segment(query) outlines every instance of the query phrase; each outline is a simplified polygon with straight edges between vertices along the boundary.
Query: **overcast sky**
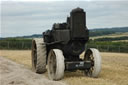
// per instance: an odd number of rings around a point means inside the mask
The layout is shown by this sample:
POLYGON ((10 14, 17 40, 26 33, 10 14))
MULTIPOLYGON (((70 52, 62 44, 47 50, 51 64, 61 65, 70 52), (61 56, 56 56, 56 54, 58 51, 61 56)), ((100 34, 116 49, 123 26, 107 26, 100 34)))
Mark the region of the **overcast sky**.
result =
POLYGON ((8 1, 6 0, 2 0, 1 4, 0 2, 1 10, 1 24, 0 22, 1 30, 0 37, 8 37, 19 36, 36 34, 40 34, 44 31, 52 28, 53 23, 64 22, 66 21, 66 17, 69 16, 70 12, 73 8, 79 7, 83 8, 86 12, 87 16, 87 25, 88 29, 98 28, 113 27, 117 27, 128 26, 128 1, 124 0, 124 1, 115 0, 111 1, 101 0, 103 1, 92 0, 80 1, 76 0, 68 1, 64 0, 60 1, 55 1, 51 0, 45 1, 44 0, 40 1, 41 0, 35 1, 30 0, 26 1, 22 0, 16 0, 19 2, 17 2, 13 0, 8 1))

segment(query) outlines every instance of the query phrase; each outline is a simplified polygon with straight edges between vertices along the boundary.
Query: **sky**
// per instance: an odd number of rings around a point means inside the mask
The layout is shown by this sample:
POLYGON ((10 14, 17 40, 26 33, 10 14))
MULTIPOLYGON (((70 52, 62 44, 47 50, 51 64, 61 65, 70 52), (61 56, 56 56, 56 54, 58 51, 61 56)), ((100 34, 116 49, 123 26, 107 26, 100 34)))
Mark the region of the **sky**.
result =
POLYGON ((71 15, 70 14, 71 10, 77 7, 83 8, 86 13, 86 17, 87 17, 86 21, 88 29, 100 28, 104 28, 119 27, 128 26, 128 0, 110 0, 112 1, 106 0, 63 0, 58 1, 52 0, 28 0, 1 0, 0 3, 1 8, 0 11, 1 11, 0 14, 0 37, 11 37, 29 35, 36 34, 40 34, 45 31, 52 28, 52 25, 55 23, 59 23, 66 22, 66 17, 71 15))

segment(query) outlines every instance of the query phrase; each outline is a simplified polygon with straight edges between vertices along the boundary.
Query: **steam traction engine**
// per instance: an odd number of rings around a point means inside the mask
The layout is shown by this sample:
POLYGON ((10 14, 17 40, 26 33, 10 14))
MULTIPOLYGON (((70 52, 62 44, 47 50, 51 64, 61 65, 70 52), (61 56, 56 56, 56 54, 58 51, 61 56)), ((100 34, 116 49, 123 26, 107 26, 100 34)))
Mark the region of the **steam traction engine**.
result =
POLYGON ((43 38, 37 38, 32 40, 32 69, 37 73, 44 73, 46 70, 46 64, 47 66, 48 74, 50 79, 54 80, 58 80, 64 77, 64 71, 70 71, 83 70, 87 76, 94 77, 98 77, 99 74, 101 70, 101 58, 100 54, 98 50, 94 48, 91 48, 89 49, 85 52, 85 44, 86 44, 89 39, 89 31, 86 26, 86 14, 83 9, 79 8, 75 8, 77 9, 73 9, 70 14, 70 17, 67 17, 67 22, 65 23, 55 23, 52 28, 52 30, 48 30, 45 32, 43 32, 43 38), (80 55, 83 51, 85 54, 83 59, 80 58, 80 55))

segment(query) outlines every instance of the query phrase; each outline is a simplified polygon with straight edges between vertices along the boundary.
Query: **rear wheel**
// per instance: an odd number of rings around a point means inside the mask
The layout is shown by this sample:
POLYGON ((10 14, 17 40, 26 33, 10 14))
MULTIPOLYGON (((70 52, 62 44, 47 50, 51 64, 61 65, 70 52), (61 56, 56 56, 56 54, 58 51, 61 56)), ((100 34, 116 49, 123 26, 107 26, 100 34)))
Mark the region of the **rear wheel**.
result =
POLYGON ((53 49, 49 52, 48 59, 48 75, 51 80, 59 80, 63 78, 64 74, 65 65, 64 64, 64 57, 62 51, 58 49, 53 49))
POLYGON ((43 38, 35 38, 37 39, 33 39, 32 42, 32 70, 37 73, 44 73, 46 70, 46 46, 43 40, 43 38))
POLYGON ((101 70, 101 58, 100 54, 98 50, 94 48, 91 48, 87 50, 85 54, 84 59, 86 61, 91 61, 92 65, 93 66, 89 69, 86 69, 85 72, 86 75, 90 77, 98 77, 99 74, 101 70))

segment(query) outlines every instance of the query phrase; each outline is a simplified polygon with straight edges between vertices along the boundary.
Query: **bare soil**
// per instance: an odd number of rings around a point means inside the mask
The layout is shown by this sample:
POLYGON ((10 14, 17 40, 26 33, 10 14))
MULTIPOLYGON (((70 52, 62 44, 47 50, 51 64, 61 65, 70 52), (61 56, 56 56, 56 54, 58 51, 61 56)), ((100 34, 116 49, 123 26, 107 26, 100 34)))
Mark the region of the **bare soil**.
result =
POLYGON ((45 75, 40 75, 33 72, 29 69, 26 68, 22 65, 16 63, 10 60, 3 57, 0 57, 0 85, 66 85, 62 82, 58 81, 51 81, 44 76, 45 75))

